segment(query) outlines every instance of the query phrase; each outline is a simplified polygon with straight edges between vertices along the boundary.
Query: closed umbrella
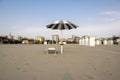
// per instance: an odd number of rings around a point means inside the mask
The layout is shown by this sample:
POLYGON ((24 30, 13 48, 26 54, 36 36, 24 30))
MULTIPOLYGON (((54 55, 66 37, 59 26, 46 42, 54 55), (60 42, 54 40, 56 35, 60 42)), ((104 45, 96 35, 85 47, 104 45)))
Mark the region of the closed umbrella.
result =
MULTIPOLYGON (((61 30, 62 33, 62 30, 69 30, 77 28, 78 26, 69 21, 61 20, 57 20, 59 21, 55 21, 52 23, 47 25, 48 30, 49 29, 56 30, 61 30)), ((61 53, 63 53, 63 45, 61 45, 61 53)))

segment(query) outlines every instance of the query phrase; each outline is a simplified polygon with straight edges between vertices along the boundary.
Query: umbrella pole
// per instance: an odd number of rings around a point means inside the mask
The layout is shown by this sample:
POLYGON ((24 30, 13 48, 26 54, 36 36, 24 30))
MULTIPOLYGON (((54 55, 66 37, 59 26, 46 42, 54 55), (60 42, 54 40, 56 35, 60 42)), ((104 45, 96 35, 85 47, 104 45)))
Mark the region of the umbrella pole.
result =
POLYGON ((61 55, 63 52, 63 45, 61 45, 61 55))
POLYGON ((62 35, 62 31, 61 29, 61 33, 62 35))
MULTIPOLYGON (((61 37, 61 55, 63 52, 63 41, 61 37)), ((62 31, 61 29, 61 33, 62 35, 62 31)))

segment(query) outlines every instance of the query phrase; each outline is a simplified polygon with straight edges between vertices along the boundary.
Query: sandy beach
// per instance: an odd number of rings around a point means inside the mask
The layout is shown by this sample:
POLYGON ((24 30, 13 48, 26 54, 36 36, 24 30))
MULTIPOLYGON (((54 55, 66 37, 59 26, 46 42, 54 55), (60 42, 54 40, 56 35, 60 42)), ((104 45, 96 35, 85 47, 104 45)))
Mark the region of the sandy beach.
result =
POLYGON ((106 46, 98 46, 94 47, 80 46, 76 44, 72 44, 64 45, 64 53, 62 54, 60 54, 60 45, 35 45, 37 44, 29 45, 31 44, 24 45, 20 44, 12 45, 8 44, 6 45, 0 45, 0 80, 120 80, 120 45, 106 46), (56 55, 52 54, 46 54, 46 48, 54 46, 58 49, 56 50, 58 50, 56 55))

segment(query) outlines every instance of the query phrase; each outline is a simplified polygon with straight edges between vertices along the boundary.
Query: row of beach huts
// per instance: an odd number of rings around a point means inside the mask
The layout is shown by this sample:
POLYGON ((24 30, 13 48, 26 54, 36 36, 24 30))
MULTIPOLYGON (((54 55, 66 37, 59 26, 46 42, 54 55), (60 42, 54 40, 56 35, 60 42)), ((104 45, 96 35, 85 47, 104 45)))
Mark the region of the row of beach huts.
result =
POLYGON ((91 46, 104 45, 113 45, 114 44, 112 39, 97 39, 94 37, 82 37, 84 38, 80 38, 79 41, 79 45, 91 46))
MULTIPOLYGON (((80 45, 88 46, 92 46, 103 45, 109 45, 120 44, 120 37, 112 36, 114 37, 104 38, 99 38, 93 37, 86 35, 85 35, 81 37, 73 35, 71 39, 70 39, 72 44, 74 44, 74 42, 80 45), (73 38, 73 36, 74 36, 74 37, 73 38)), ((71 43, 67 43, 70 41, 63 40, 63 44, 69 44, 71 43)), ((61 44, 61 41, 59 41, 59 44, 61 44)), ((46 44, 47 44, 47 43, 46 42, 46 44)))

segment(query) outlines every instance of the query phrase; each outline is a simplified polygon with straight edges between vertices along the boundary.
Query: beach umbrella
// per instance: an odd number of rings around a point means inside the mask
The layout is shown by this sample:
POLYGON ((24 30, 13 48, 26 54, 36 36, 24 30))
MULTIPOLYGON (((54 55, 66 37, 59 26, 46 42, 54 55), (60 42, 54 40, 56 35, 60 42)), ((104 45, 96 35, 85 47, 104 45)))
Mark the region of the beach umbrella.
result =
POLYGON ((77 28, 78 26, 69 21, 61 20, 57 20, 59 21, 56 21, 48 25, 47 24, 47 28, 49 28, 55 30, 62 30, 60 31, 65 30, 69 30, 77 28))
MULTIPOLYGON (((62 32, 62 30, 69 30, 77 28, 78 26, 69 21, 63 20, 56 20, 58 21, 54 21, 53 23, 47 25, 48 30, 49 29, 56 30, 61 30, 61 34, 62 32)), ((63 53, 63 47, 61 43, 61 53, 63 53)))

